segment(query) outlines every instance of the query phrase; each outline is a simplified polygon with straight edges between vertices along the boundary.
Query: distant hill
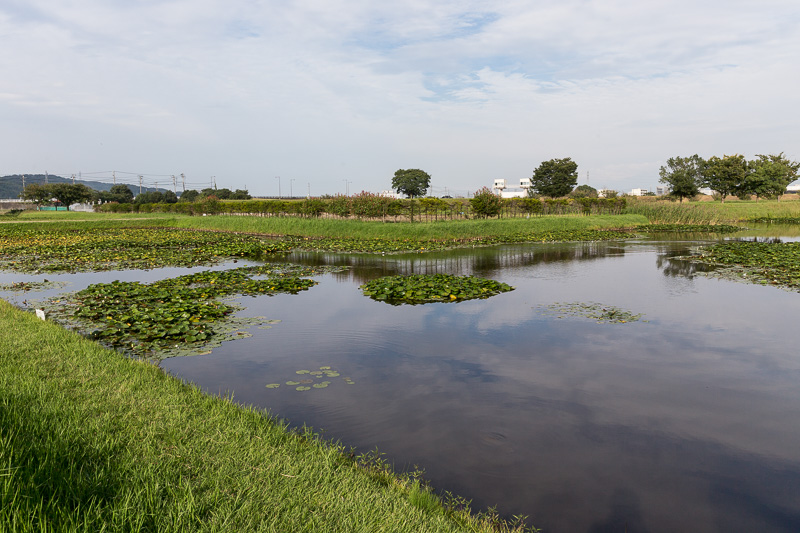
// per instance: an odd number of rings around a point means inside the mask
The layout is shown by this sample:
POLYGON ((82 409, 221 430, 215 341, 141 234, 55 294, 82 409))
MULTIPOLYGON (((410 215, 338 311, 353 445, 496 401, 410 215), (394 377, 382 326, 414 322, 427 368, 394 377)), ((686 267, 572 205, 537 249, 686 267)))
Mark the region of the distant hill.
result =
MULTIPOLYGON (((23 189, 22 180, 22 175, 14 175, 0 176, 0 199, 18 199, 23 189)), ((72 179, 54 175, 34 174, 25 174, 25 186, 29 185, 33 183, 44 184, 45 182, 50 183, 72 183, 72 179)), ((82 184, 92 189, 99 191, 109 191, 114 184, 112 183, 99 182, 76 179, 74 184, 82 184)), ((139 193, 139 188, 128 184, 129 189, 135 194, 139 193)), ((162 193, 167 191, 167 189, 161 188, 156 189, 162 193)), ((149 192, 155 190, 154 188, 148 188, 149 192)))

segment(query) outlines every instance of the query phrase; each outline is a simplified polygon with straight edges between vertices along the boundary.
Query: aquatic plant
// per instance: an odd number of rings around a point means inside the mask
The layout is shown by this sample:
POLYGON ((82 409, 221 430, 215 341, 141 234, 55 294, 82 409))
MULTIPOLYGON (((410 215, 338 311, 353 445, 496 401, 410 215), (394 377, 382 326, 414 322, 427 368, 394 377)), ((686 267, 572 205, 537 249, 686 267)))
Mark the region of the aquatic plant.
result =
POLYGON ((470 276, 457 276, 445 274, 430 275, 388 276, 373 280, 361 286, 363 294, 379 301, 394 304, 418 304, 434 302, 448 302, 490 297, 503 292, 510 291, 514 288, 502 282, 470 276))
POLYGON ((771 242, 729 241, 702 248, 698 254, 690 259, 721 267, 709 274, 717 276, 724 276, 760 284, 780 286, 800 291, 800 242, 771 242))
POLYGON ((297 277, 321 271, 293 265, 279 266, 270 265, 219 271, 204 271, 148 284, 118 281, 92 285, 68 297, 51 300, 48 304, 48 313, 58 319, 86 331, 90 337, 109 345, 137 355, 153 358, 204 353, 224 340, 245 335, 237 330, 241 327, 265 322, 264 317, 246 318, 235 318, 231 316, 238 306, 220 301, 221 297, 235 294, 250 295, 293 293, 306 290, 318 282, 297 277), (263 279, 254 279, 254 276, 268 276, 263 279))
MULTIPOLYGON (((305 391, 313 389, 320 389, 327 388, 333 382, 323 378, 335 378, 340 376, 340 372, 329 366, 322 366, 317 370, 310 370, 302 369, 295 372, 299 375, 308 375, 313 377, 297 381, 293 380, 286 381, 285 385, 292 387, 296 387, 297 391, 305 391)), ((270 383, 264 386, 269 389, 276 389, 280 387, 281 383, 270 383)), ((353 385, 356 383, 349 377, 343 377, 342 380, 349 385, 353 385)))

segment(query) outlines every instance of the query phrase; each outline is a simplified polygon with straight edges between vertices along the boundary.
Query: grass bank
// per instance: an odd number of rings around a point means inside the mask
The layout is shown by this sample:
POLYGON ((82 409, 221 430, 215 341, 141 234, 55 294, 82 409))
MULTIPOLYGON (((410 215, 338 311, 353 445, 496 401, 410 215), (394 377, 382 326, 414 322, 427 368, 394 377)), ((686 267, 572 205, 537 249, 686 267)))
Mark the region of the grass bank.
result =
POLYGON ((127 226, 151 226, 253 233, 271 235, 290 235, 310 237, 369 239, 404 239, 421 241, 513 236, 522 233, 542 233, 560 231, 629 228, 648 223, 647 218, 641 215, 563 215, 525 218, 483 219, 411 223, 389 223, 348 219, 324 219, 293 217, 221 216, 206 217, 170 214, 125 214, 103 213, 29 212, 14 218, 14 223, 58 221, 70 225, 95 228, 127 226))
POLYGON ((459 506, 448 507, 415 480, 396 476, 379 464, 359 462, 339 446, 326 444, 312 434, 293 432, 261 411, 239 406, 229 400, 211 397, 167 375, 152 365, 127 359, 54 324, 44 323, 0 300, 0 531, 267 531, 274 532, 377 531, 420 532, 495 531, 509 528, 493 515, 471 516, 459 506))

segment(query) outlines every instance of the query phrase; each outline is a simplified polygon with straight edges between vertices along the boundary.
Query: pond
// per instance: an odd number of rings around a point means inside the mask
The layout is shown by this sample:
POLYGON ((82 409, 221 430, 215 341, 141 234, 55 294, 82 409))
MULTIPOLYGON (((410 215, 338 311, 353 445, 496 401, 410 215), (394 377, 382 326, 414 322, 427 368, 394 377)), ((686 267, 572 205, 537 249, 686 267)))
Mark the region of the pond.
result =
MULTIPOLYGON (((241 314, 279 320, 268 329, 251 328, 252 337, 225 343, 210 355, 167 359, 160 364, 167 371, 214 394, 232 394, 238 402, 264 407, 295 425, 310 425, 327 437, 367 452, 377 447, 398 470, 421 468, 434 487, 470 498, 476 508, 495 506, 505 516, 525 514, 531 523, 549 532, 800 531, 800 353, 797 335, 800 294, 700 275, 696 265, 680 259, 697 241, 656 239, 623 242, 503 246, 434 253, 385 256, 295 253, 286 260, 307 265, 348 265, 347 271, 317 276, 319 285, 303 293, 240 298, 241 314), (364 297, 357 286, 382 275, 414 273, 470 274, 508 283, 517 289, 488 299, 453 303, 393 306, 364 297), (624 323, 589 318, 585 309, 619 309, 630 313, 624 323)), ((87 283, 117 279, 149 280, 186 273, 187 268, 160 271, 46 277, 52 280, 69 279, 74 284, 62 290, 78 290, 87 283)), ((46 294, 0 294, 17 302, 46 294)), ((0 283, 24 278, 41 280, 42 276, 0 275, 0 283)))

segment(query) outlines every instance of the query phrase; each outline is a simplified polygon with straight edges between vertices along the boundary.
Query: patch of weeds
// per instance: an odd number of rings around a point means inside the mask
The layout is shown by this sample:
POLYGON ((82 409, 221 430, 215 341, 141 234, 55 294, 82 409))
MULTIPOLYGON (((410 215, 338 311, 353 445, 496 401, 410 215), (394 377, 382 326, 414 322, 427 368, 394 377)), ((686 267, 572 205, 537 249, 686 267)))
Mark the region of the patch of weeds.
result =
POLYGON ((629 311, 613 306, 590 302, 589 303, 581 302, 565 303, 559 302, 541 307, 541 312, 546 315, 555 316, 556 318, 573 317, 580 317, 593 319, 600 323, 613 323, 620 324, 640 321, 647 322, 646 320, 641 320, 644 314, 635 314, 629 311))

